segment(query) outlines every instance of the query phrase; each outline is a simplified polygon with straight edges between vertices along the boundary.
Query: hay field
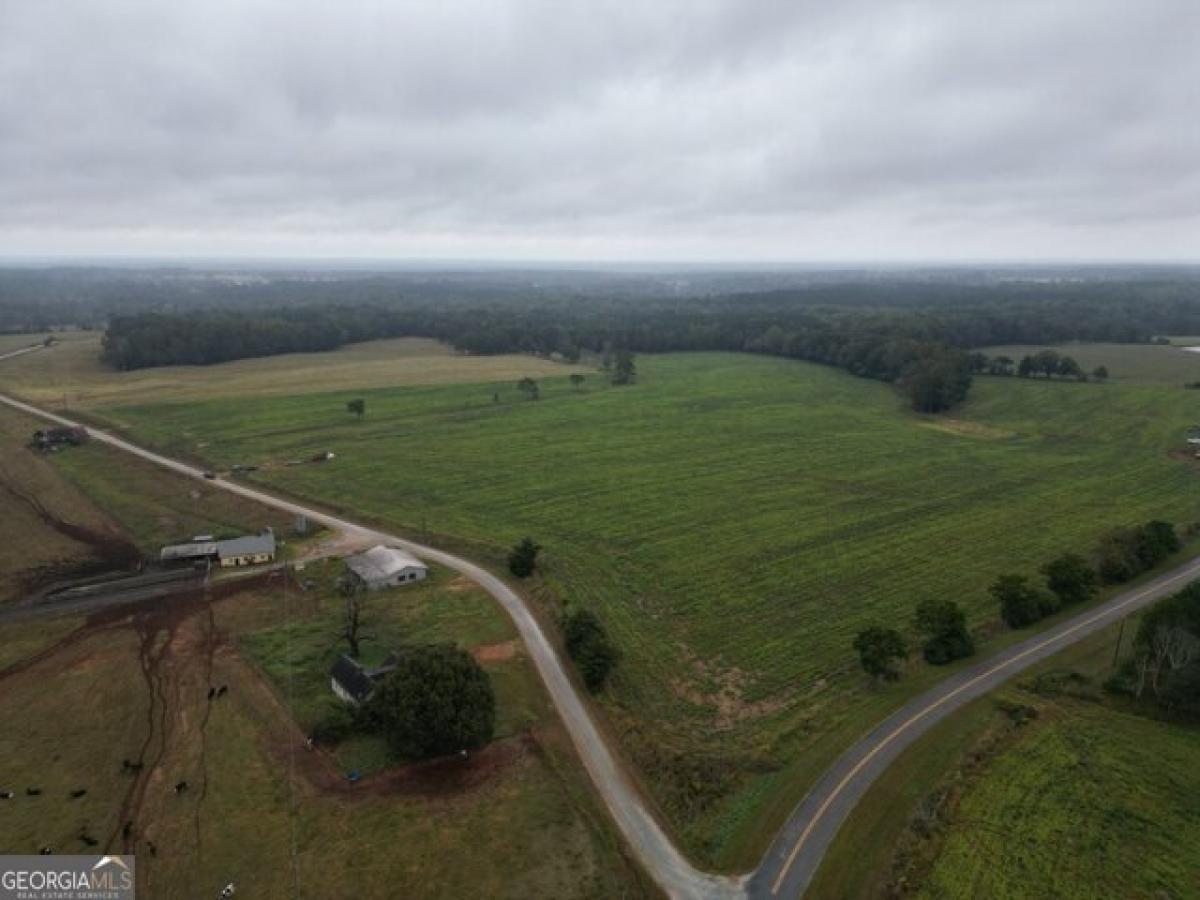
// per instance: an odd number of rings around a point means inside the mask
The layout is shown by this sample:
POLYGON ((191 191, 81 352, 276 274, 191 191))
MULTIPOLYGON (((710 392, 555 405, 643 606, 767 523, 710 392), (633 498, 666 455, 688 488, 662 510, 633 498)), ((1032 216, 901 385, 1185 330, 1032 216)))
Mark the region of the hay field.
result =
MULTIPOLYGON (((437 341, 421 338, 397 338, 350 345, 331 352, 291 354, 235 361, 208 366, 172 366, 117 373, 100 363, 100 332, 63 332, 55 335, 57 346, 0 364, 0 388, 38 404, 81 411, 123 403, 197 400, 216 396, 239 398, 415 385, 516 380, 525 376, 537 378, 564 375, 578 368, 527 356, 512 355, 479 357, 463 356, 437 341)), ((38 341, 43 335, 6 336, 14 349, 38 341)))

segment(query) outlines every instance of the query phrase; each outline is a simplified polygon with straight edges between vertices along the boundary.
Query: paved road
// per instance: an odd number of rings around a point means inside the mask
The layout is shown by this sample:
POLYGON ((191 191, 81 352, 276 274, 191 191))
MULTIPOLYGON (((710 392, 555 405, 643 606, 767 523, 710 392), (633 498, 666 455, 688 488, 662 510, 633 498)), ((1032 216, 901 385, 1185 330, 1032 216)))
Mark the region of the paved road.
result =
POLYGON ((1178 568, 960 672, 904 706, 852 746, 823 776, 793 813, 746 886, 751 898, 796 898, 803 895, 841 824, 873 783, 906 747, 944 718, 971 701, 995 689, 1015 675, 1136 610, 1178 590, 1200 576, 1200 559, 1194 559, 1178 568))
MULTIPOLYGON (((591 777, 620 830, 651 876, 674 898, 797 898, 803 895, 841 824, 871 785, 903 749, 952 712, 1069 645, 1200 577, 1200 558, 960 672, 909 703, 849 748, 796 808, 756 870, 744 876, 727 878, 700 872, 685 859, 652 816, 601 737, 585 705, 566 676, 558 656, 523 600, 498 577, 462 558, 342 519, 223 478, 206 482, 286 512, 297 513, 358 538, 395 544, 457 571, 485 588, 510 614, 591 777)), ((88 429, 94 438, 188 477, 202 478, 201 470, 154 453, 97 429, 88 429)), ((0 403, 67 426, 78 423, 0 394, 0 403)))
MULTIPOLYGON (((744 896, 740 879, 711 875, 695 869, 675 847, 648 809, 604 741, 588 710, 566 674, 556 652, 522 598, 498 577, 465 559, 379 531, 226 479, 204 479, 202 470, 141 448, 109 433, 88 426, 90 437, 173 471, 292 514, 302 514, 324 526, 364 540, 398 546, 461 573, 484 588, 510 615, 591 777, 620 830, 648 872, 672 897, 723 900, 744 896)), ((1 394, 0 402, 20 411, 67 426, 78 426, 77 422, 1 394)))

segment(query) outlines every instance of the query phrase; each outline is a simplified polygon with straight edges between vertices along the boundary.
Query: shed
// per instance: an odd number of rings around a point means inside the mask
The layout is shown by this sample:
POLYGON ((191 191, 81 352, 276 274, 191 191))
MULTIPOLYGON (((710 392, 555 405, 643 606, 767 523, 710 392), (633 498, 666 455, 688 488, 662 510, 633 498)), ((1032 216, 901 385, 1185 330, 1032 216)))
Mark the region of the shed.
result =
POLYGON ((345 562, 349 575, 369 590, 377 590, 424 579, 428 573, 428 567, 422 561, 400 549, 378 545, 364 552, 346 558, 345 562))
POLYGON ((331 670, 331 686, 333 693, 345 702, 354 705, 360 705, 368 700, 372 694, 379 679, 395 669, 398 661, 394 654, 389 655, 383 664, 375 668, 366 667, 348 655, 342 654, 334 664, 331 670))
POLYGON ((160 563, 174 563, 217 558, 217 542, 210 540, 194 540, 190 542, 162 547, 160 551, 160 563))

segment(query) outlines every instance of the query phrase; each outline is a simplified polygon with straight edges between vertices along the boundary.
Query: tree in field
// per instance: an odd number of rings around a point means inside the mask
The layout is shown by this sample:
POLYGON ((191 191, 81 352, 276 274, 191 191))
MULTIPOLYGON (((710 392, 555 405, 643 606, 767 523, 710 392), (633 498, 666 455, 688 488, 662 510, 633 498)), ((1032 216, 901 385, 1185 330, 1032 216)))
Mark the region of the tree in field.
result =
POLYGON ((926 638, 922 650, 925 660, 934 665, 944 665, 957 659, 972 655, 975 650, 973 639, 967 631, 964 611, 955 602, 948 600, 927 600, 917 606, 915 616, 915 626, 926 638))
POLYGON ((1104 365, 1099 365, 1092 371, 1091 376, 1093 380, 1102 382, 1108 379, 1110 373, 1104 365))
POLYGON ((1002 620, 1011 628, 1021 628, 1038 621, 1057 609, 1057 598, 1031 585, 1026 577, 1013 574, 999 576, 988 590, 1000 604, 1002 620))
POLYGON ((1125 582, 1140 573, 1141 567, 1138 551, 1138 538, 1135 528, 1117 528, 1106 532, 1100 539, 1096 552, 1097 570, 1104 583, 1115 584, 1125 582))
POLYGON ((965 398, 971 383, 971 368, 969 356, 956 352, 949 351, 923 356, 906 367, 898 382, 901 390, 910 398, 913 410, 924 413, 937 413, 948 409, 965 398))
POLYGON ((1179 549, 1181 545, 1173 525, 1167 522, 1153 521, 1135 527, 1114 529, 1103 535, 1097 550, 1097 570, 1102 580, 1107 583, 1122 583, 1151 568, 1179 549))
POLYGON ((988 365, 988 373, 992 375, 1003 376, 1010 376, 1014 374, 1014 361, 1010 357, 1003 355, 999 355, 990 359, 988 365))
POLYGON ((619 659, 619 654, 600 622, 589 610, 575 610, 567 614, 563 619, 564 639, 568 653, 577 666, 588 689, 594 693, 602 689, 619 659))
POLYGON ((541 547, 529 537, 525 537, 509 552, 508 563, 510 571, 519 578, 526 578, 535 571, 537 557, 541 547))
POLYGON ((1057 374, 1060 362, 1060 355, 1055 351, 1047 349, 1037 352, 1032 359, 1034 372, 1038 372, 1049 378, 1057 374))
POLYGON ((581 373, 575 372, 570 375, 570 380, 572 384, 577 391, 580 390, 585 380, 585 376, 581 373))
POLYGON ((613 385, 628 385, 636 382, 636 370, 634 354, 627 350, 617 350, 613 359, 611 381, 613 385))
POLYGON ((1139 558, 1147 569, 1152 567, 1181 548, 1181 543, 1173 524, 1163 521, 1156 520, 1145 523, 1139 530, 1138 551, 1139 558))
POLYGON ((1095 571, 1081 555, 1068 553, 1051 560, 1039 570, 1045 576, 1047 588, 1057 597, 1060 606, 1067 606, 1088 601, 1095 595, 1098 579, 1095 571))
POLYGON ((347 578, 340 581, 340 587, 346 602, 345 606, 341 636, 346 642, 351 656, 357 658, 361 655, 361 641, 368 639, 367 635, 362 634, 364 605, 366 597, 365 587, 360 580, 347 578))
POLYGON ((1056 374, 1064 378, 1072 378, 1082 381, 1087 381, 1087 376, 1074 358, 1068 356, 1064 356, 1059 359, 1056 374))
POLYGON ((517 388, 531 400, 538 400, 540 396, 540 390, 536 381, 529 377, 523 377, 517 384, 517 388))
POLYGON ((1035 366, 1032 355, 1024 355, 1017 367, 1017 376, 1023 378, 1028 378, 1035 374, 1035 366))
POLYGON ((365 413, 365 400, 360 398, 347 401, 346 407, 347 411, 356 415, 360 420, 365 413))
POLYGON ((972 373, 979 374, 989 371, 990 367, 990 361, 986 354, 979 352, 971 352, 968 357, 969 366, 972 373))
POLYGON ((410 647, 401 654, 396 669, 382 678, 368 702, 370 716, 377 722, 393 752, 406 759, 421 759, 479 749, 492 739, 495 722, 495 700, 490 678, 470 654, 450 644, 410 647))
POLYGON ((898 680, 899 672, 895 664, 908 658, 908 646, 898 631, 877 626, 871 626, 858 633, 853 643, 854 649, 858 652, 862 668, 871 676, 880 680, 898 680))

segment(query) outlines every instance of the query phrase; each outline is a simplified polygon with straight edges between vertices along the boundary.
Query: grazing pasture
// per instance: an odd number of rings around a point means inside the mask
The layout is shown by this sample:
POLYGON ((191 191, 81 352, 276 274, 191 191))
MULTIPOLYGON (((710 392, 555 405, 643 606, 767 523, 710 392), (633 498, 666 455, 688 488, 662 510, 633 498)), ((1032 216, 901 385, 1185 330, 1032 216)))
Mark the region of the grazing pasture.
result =
MULTIPOLYGON (((229 880, 255 898, 294 898, 298 881, 304 896, 372 898, 407 897, 654 897, 625 859, 526 660, 517 657, 499 665, 498 699, 509 720, 500 739, 466 763, 391 768, 349 784, 341 756, 323 747, 304 749, 305 733, 289 715, 289 691, 264 679, 239 650, 240 642, 268 622, 321 629, 313 597, 270 584, 226 597, 177 599, 169 605, 103 613, 59 637, 42 622, 5 625, 5 634, 30 650, 30 662, 13 659, 0 672, 0 713, 10 725, 0 735, 0 789, 14 791, 13 799, 0 802, 0 852, 136 852, 140 896, 177 897, 202 888, 211 897, 229 880), (228 690, 209 700, 212 685, 226 685, 228 690)), ((431 610, 424 625, 415 594, 405 609, 416 634, 470 637, 480 616, 493 616, 506 635, 507 622, 479 596, 464 596, 456 609, 431 610)), ((306 664, 298 641, 291 663, 306 664)))
MULTIPOLYGON (((332 590, 338 562, 306 565, 307 589, 284 588, 280 577, 232 588, 71 616, 4 622, 0 661, 0 791, 15 795, 0 802, 0 853, 136 852, 140 895, 169 898, 200 889, 209 897, 231 879, 252 896, 270 898, 304 896, 387 898, 402 884, 404 896, 431 898, 471 896, 642 897, 657 895, 627 859, 528 660, 513 646, 514 627, 483 592, 440 571, 414 590, 373 594, 365 614, 371 654, 402 641, 453 641, 476 652, 493 678, 497 697, 497 741, 463 765, 396 766, 372 737, 306 751, 307 727, 330 707, 328 664, 338 651, 339 598, 332 590), (365 778, 352 787, 342 773, 358 767, 365 778)), ((130 458, 95 442, 41 459, 20 446, 34 420, 0 409, 5 467, 20 464, 20 485, 33 488, 49 509, 73 521, 132 535, 152 550, 159 534, 246 527, 277 515, 257 505, 130 458)), ((30 554, 58 533, 38 516, 3 536, 30 554)), ((85 544, 63 545, 67 563, 90 560, 85 544)), ((17 556, 0 558, 5 580, 19 573, 17 556)), ((20 506, 5 504, 5 524, 16 524, 20 506)))
POLYGON ((541 400, 527 400, 511 381, 166 403, 140 402, 91 410, 159 448, 220 467, 258 464, 255 480, 416 534, 470 541, 491 560, 527 534, 544 544, 544 582, 559 599, 595 610, 625 655, 604 703, 623 745, 688 848, 706 862, 737 868, 755 862, 765 836, 835 753, 918 686, 941 674, 914 663, 900 685, 871 689, 849 647, 856 631, 873 622, 909 629, 913 606, 932 595, 962 602, 985 651, 996 644, 996 609, 985 588, 1002 571, 1033 573, 1044 560, 1067 549, 1086 551, 1107 528, 1157 517, 1190 524, 1200 513, 1200 479, 1193 461, 1172 457, 1195 418, 1194 394, 1150 380, 1092 384, 980 377, 968 403, 947 419, 911 415, 889 387, 826 368, 773 358, 716 353, 639 357, 637 385, 610 389, 593 372, 579 390, 564 377, 540 380, 541 400), (358 395, 368 402, 365 417, 346 414, 345 403, 358 395), (328 449, 338 455, 328 463, 287 465, 328 449))
POLYGON ((57 580, 97 573, 129 563, 128 542, 115 522, 83 492, 64 481, 48 458, 28 448, 32 432, 42 426, 36 419, 5 409, 0 412, 0 533, 0 604, 17 598, 57 580))

